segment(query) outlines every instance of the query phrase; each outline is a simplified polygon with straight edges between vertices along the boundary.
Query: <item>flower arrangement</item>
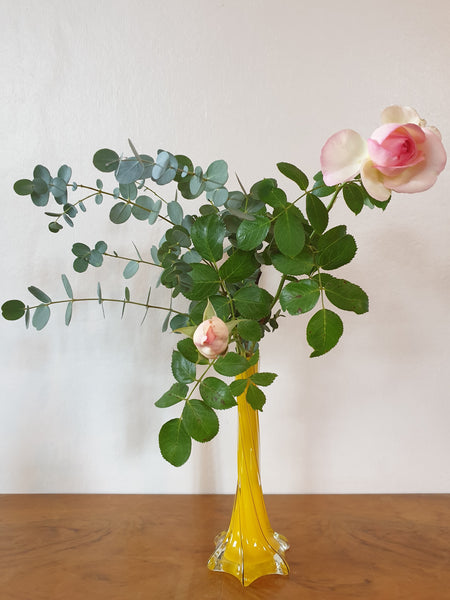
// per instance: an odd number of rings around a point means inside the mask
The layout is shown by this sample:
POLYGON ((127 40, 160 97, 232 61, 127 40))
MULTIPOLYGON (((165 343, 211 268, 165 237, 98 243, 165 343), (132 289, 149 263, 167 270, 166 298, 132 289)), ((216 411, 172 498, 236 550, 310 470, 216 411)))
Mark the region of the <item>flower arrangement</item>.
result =
POLYGON ((63 164, 54 178, 42 164, 35 167, 32 179, 20 179, 13 187, 18 195, 29 196, 36 207, 46 207, 51 197, 56 207, 44 213, 50 217, 49 230, 55 234, 85 210, 88 199, 100 204, 106 199, 114 201, 108 217, 118 226, 132 217, 148 225, 162 219, 168 226, 162 239, 150 249, 151 260, 143 259, 138 249, 135 260, 110 253, 104 240, 91 245, 76 242, 72 247, 74 271, 80 273, 103 264, 105 257, 127 261, 122 275, 129 280, 142 266, 160 270, 159 283, 170 291, 169 306, 152 305, 149 292, 145 301, 132 300, 128 286, 122 298, 104 298, 99 283, 96 298, 76 298, 66 274, 61 279, 68 299, 55 301, 34 285, 27 289, 39 302, 31 306, 15 298, 2 304, 2 315, 9 320, 23 319, 40 331, 48 322, 52 304, 66 303, 65 324, 71 323, 73 304, 80 301, 121 302, 123 306, 136 305, 166 312, 162 329, 182 334, 172 355, 171 368, 175 381, 156 403, 158 407, 182 406, 180 417, 169 420, 160 430, 159 443, 162 456, 175 466, 183 465, 190 456, 192 440, 203 442, 211 440, 219 430, 217 411, 236 406, 236 398, 245 393, 251 408, 261 411, 266 401, 264 390, 277 376, 273 373, 256 371, 259 341, 276 328, 282 314, 299 315, 315 310, 307 323, 306 337, 314 358, 327 353, 337 344, 343 332, 343 322, 337 311, 368 312, 368 296, 359 286, 332 273, 350 262, 356 254, 356 242, 344 224, 329 228, 329 214, 339 197, 356 216, 365 208, 386 210, 392 192, 415 193, 429 189, 446 165, 446 154, 437 128, 427 126, 414 109, 392 105, 382 112, 382 123, 366 141, 354 130, 343 130, 331 136, 321 150, 321 170, 310 180, 298 167, 284 161, 276 164, 281 174, 299 186, 298 197, 290 201, 275 179, 261 179, 248 190, 237 180, 237 190, 228 190, 228 163, 217 159, 204 170, 185 156, 159 150, 155 158, 138 152, 130 141, 131 155, 126 158, 109 149, 100 149, 93 157, 94 166, 103 174, 113 174, 118 183, 108 192, 99 178, 94 187, 73 182, 71 168, 63 164), (273 295, 260 285, 261 271, 270 268, 278 275, 278 289, 273 295), (174 199, 166 200, 152 188, 172 183, 177 187, 174 199), (206 195, 196 215, 186 211, 189 201, 206 195), (229 383, 221 378, 236 378, 229 383))

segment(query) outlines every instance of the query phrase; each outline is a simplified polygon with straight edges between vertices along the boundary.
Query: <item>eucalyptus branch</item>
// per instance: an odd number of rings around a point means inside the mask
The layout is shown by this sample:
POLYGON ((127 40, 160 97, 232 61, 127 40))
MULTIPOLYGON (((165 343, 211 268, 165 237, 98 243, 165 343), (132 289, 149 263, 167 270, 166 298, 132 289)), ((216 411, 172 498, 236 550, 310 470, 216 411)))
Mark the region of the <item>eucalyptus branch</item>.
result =
POLYGON ((91 298, 70 298, 66 299, 47 302, 41 302, 40 304, 33 306, 26 307, 30 310, 36 309, 40 306, 47 306, 59 304, 65 304, 77 302, 82 302, 93 301, 97 302, 101 304, 105 302, 121 303, 130 304, 143 307, 149 309, 149 308, 167 311, 175 313, 181 315, 185 315, 186 313, 176 310, 172 308, 149 304, 125 299, 109 298, 89 297, 91 298))
POLYGON ((157 264, 149 261, 146 261, 142 259, 138 259, 126 257, 121 256, 117 254, 112 254, 104 251, 103 255, 108 257, 115 258, 128 261, 132 261, 136 263, 140 263, 158 267, 163 269, 162 265, 157 264))

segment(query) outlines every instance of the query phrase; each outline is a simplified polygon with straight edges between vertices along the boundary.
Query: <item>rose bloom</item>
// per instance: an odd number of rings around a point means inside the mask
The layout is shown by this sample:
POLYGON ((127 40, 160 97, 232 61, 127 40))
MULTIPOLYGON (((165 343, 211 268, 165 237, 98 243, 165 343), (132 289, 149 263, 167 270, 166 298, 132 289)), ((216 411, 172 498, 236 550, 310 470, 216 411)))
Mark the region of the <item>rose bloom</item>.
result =
POLYGON ((227 349, 229 336, 228 329, 225 323, 215 315, 209 319, 201 323, 197 328, 193 336, 194 343, 200 353, 205 357, 209 359, 213 359, 220 355, 225 353, 227 349))
POLYGON ((380 201, 388 200, 392 191, 407 193, 423 192, 431 187, 446 164, 446 153, 441 141, 441 135, 435 127, 426 127, 426 122, 420 118, 416 111, 410 107, 390 106, 384 110, 381 116, 382 125, 375 130, 367 142, 355 131, 348 129, 340 131, 329 138, 322 149, 321 156, 321 165, 325 184, 331 186, 351 180, 359 173, 364 187, 371 197, 380 201))

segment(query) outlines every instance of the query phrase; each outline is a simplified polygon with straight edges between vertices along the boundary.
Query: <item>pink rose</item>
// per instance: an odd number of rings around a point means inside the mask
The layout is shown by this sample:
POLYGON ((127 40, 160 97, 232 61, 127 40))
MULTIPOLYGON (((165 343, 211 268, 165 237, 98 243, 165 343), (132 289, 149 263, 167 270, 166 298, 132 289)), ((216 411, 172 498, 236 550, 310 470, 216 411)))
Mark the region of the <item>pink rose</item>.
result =
POLYGON ((214 316, 204 321, 199 325, 194 333, 193 338, 194 343, 200 353, 205 357, 209 359, 213 359, 227 351, 229 335, 227 325, 221 319, 216 316, 214 316))
POLYGON ((388 200, 392 191, 407 193, 421 192, 431 187, 446 164, 446 154, 439 131, 433 127, 426 127, 426 122, 420 118, 416 111, 410 107, 390 106, 384 110, 381 116, 382 125, 375 130, 367 142, 356 132, 348 129, 340 131, 328 139, 321 152, 321 164, 325 184, 331 186, 351 180, 359 173, 363 184, 370 196, 381 201, 388 200))

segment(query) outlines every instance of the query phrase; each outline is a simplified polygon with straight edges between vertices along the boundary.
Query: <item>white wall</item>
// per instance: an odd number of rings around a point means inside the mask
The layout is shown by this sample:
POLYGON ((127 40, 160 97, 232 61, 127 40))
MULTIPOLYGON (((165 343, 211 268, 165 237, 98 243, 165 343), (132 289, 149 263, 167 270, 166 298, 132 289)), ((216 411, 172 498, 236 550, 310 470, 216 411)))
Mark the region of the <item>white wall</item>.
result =
MULTIPOLYGON (((30 176, 34 165, 41 162, 54 170, 64 161, 74 167, 76 182, 93 182, 97 176, 89 162, 100 146, 126 151, 129 136, 143 152, 153 153, 160 147, 190 155, 201 166, 223 157, 246 184, 277 174, 276 161, 292 161, 312 175, 319 167, 319 149, 331 133, 348 126, 368 136, 378 124, 380 110, 391 103, 409 104, 440 129, 449 148, 450 132, 449 104, 450 12, 446 1, 400 0, 320 2, 216 0, 122 1, 2 0, 2 86, 1 234, 0 241, 1 302, 15 297, 30 301, 26 287, 35 284, 55 298, 65 296, 58 275, 67 273, 77 294, 93 295, 99 279, 106 295, 122 294, 121 265, 77 275, 72 269, 71 243, 105 240, 120 253, 133 254, 131 239, 146 253, 159 234, 133 220, 120 228, 108 222, 108 206, 90 206, 88 215, 77 217, 75 230, 64 229, 57 237, 47 232, 47 218, 25 198, 15 197, 11 187, 17 179, 30 176)), ((322 358, 310 359, 304 335, 306 319, 285 319, 279 331, 262 342, 262 369, 279 372, 261 419, 263 478, 265 492, 450 492, 449 452, 450 318, 449 170, 445 171, 432 191, 414 196, 396 196, 385 213, 365 211, 358 217, 338 206, 333 219, 336 224, 345 219, 359 246, 357 258, 340 273, 363 287, 371 298, 370 312, 365 316, 344 315, 345 335, 337 348, 322 358)), ((160 426, 180 410, 159 410, 152 404, 170 384, 169 361, 176 336, 160 334, 161 316, 156 313, 141 326, 142 312, 130 308, 122 321, 119 309, 108 307, 105 321, 97 304, 77 306, 71 326, 65 329, 63 310, 56 310, 44 331, 26 330, 21 323, 0 322, 0 492, 234 492, 236 416, 233 410, 221 415, 220 436, 208 446, 195 445, 190 463, 178 470, 161 459, 156 439, 160 426)), ((152 273, 131 281, 133 296, 145 298, 147 285, 157 277, 152 273)))

